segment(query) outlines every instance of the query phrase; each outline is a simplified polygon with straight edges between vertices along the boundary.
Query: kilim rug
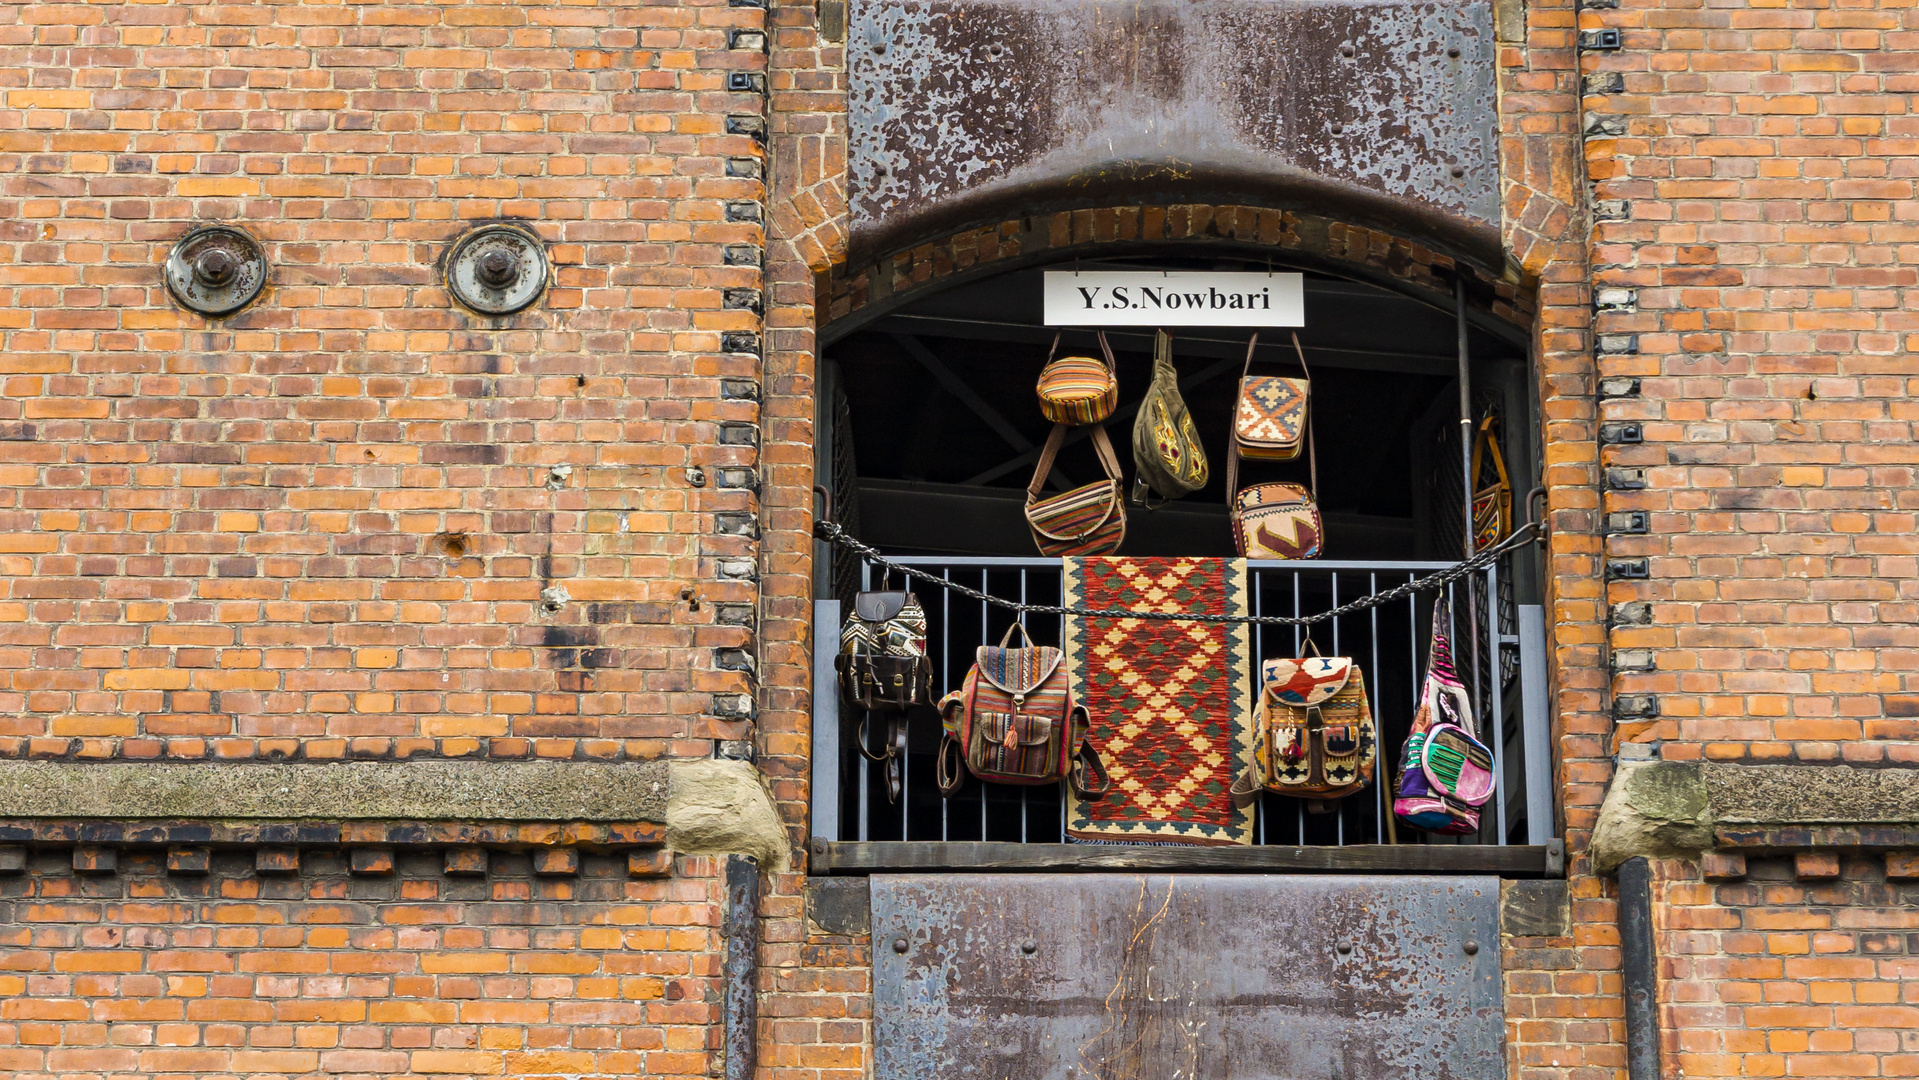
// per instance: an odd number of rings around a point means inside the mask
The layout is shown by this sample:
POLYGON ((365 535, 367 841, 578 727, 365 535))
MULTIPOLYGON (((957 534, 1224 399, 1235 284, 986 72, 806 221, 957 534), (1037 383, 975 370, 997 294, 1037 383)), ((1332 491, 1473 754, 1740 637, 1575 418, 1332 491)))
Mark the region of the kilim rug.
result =
MULTIPOLYGON (((1068 795, 1068 836, 1080 840, 1135 843, 1250 844, 1253 833, 1253 809, 1236 807, 1228 788, 1252 754, 1254 704, 1249 624, 1067 617, 1064 653, 1075 694, 1091 713, 1089 738, 1111 774, 1112 789, 1101 801, 1083 802, 1068 795)), ((1101 557, 1063 558, 1065 605, 1103 609, 1152 610, 1218 614, 1250 613, 1244 560, 1101 557)))

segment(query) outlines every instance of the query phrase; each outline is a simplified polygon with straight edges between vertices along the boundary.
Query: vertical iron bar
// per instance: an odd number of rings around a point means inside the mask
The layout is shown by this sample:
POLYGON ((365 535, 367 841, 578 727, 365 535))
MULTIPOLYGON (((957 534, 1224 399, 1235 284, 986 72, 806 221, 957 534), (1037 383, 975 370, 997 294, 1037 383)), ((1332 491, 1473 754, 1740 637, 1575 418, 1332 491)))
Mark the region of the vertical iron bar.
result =
POLYGON ((1463 538, 1465 558, 1471 558, 1475 551, 1472 508, 1476 478, 1472 475, 1471 458, 1474 432, 1471 396, 1470 361, 1465 283, 1463 275, 1455 273, 1454 284, 1457 348, 1459 413, 1461 429, 1460 447, 1464 494, 1463 517, 1464 533, 1463 538))
MULTIPOLYGON (((954 685, 951 679, 951 655, 952 651, 951 618, 952 595, 942 589, 941 594, 941 654, 939 667, 940 679, 938 687, 941 691, 954 685)), ((941 841, 950 841, 949 801, 942 791, 940 801, 941 841)), ((945 569, 945 576, 951 578, 951 567, 945 569)), ((941 732, 941 748, 942 752, 944 736, 941 732)))
POLYGON ((810 820, 810 835, 834 841, 841 840, 841 770, 843 766, 841 727, 843 720, 839 707, 839 689, 834 674, 834 660, 837 650, 837 629, 840 623, 841 601, 821 599, 814 602, 813 703, 810 820))
MULTIPOLYGON (((1029 843, 1029 830, 1031 787, 1021 787, 1020 792, 1020 843, 1029 843)), ((1023 606, 1028 600, 1027 588, 1028 576, 1028 569, 1022 566, 1019 570, 1019 600, 1023 606)), ((1026 620, 1023 610, 1018 617, 1022 623, 1026 620)), ((1064 737, 1069 741, 1071 737, 1070 729, 1064 737)))
MULTIPOLYGON (((988 790, 984 785, 980 785, 980 841, 988 841, 988 790)), ((985 644, 990 638, 990 605, 981 601, 980 632, 980 643, 985 644)), ((983 565, 981 571, 980 592, 990 594, 989 570, 983 565)))
MULTIPOLYGON (((857 765, 859 773, 859 781, 857 793, 857 831, 858 839, 863 842, 869 840, 868 788, 870 781, 870 764, 863 751, 857 755, 857 765)), ((872 564, 862 559, 861 564, 861 591, 872 591, 872 564)), ((855 739, 859 739, 859 732, 856 728, 855 739)))
MULTIPOLYGON (((1261 669, 1265 657, 1264 644, 1265 624, 1253 623, 1254 648, 1252 660, 1252 673, 1254 700, 1254 712, 1251 720, 1257 741, 1258 735, 1258 712, 1262 698, 1261 669)), ((1266 799, 1261 778, 1255 776, 1256 790, 1253 805, 1255 820, 1255 844, 1265 845, 1266 799)), ((1265 577, 1265 570, 1251 570, 1249 584, 1253 590, 1253 606, 1255 616, 1263 616, 1263 588, 1265 577)))
MULTIPOLYGON (((1376 748, 1375 779, 1376 801, 1379 805, 1375 823, 1375 842, 1382 845, 1385 841, 1385 815, 1389 810, 1385 793, 1390 777, 1386 751, 1383 745, 1385 732, 1376 713, 1375 718, 1376 748)), ((1371 670, 1375 688, 1379 686, 1382 673, 1379 649, 1379 609, 1376 605, 1369 612, 1371 631, 1371 670)), ((1368 592, 1377 594, 1378 590, 1377 572, 1369 573, 1368 592)))
MULTIPOLYGON (((1345 828, 1346 804, 1343 799, 1334 802, 1336 830, 1336 846, 1345 847, 1345 828)), ((1339 618, 1330 619, 1332 630, 1332 655, 1342 656, 1339 618)), ((1330 573, 1331 607, 1336 608, 1340 605, 1339 574, 1336 570, 1330 573)))
MULTIPOLYGON (((1296 821, 1297 844, 1305 845, 1305 812, 1299 800, 1293 799, 1291 808, 1296 821)), ((1292 613, 1295 618, 1301 616, 1301 594, 1302 588, 1300 571, 1295 570, 1292 575, 1292 613)), ((1291 655, 1295 658, 1301 656, 1303 632, 1300 624, 1293 624, 1294 648, 1291 655)))
POLYGON ((1498 565, 1496 561, 1484 570, 1489 611, 1484 632, 1491 659, 1487 675, 1491 717, 1490 746, 1493 756, 1495 787, 1494 798, 1497 805, 1496 820, 1498 831, 1496 843, 1503 846, 1508 842, 1506 793, 1507 787, 1504 765, 1504 700, 1499 674, 1499 648, 1496 609, 1498 565))

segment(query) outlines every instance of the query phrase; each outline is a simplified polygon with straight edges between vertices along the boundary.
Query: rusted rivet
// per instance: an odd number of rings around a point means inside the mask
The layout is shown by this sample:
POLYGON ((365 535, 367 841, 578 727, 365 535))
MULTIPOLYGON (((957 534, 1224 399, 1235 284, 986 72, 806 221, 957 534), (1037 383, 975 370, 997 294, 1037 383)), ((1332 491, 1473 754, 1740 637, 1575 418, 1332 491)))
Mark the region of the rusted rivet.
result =
POLYGON ((1343 133, 1344 129, 1343 123, 1335 122, 1331 124, 1330 130, 1332 134, 1338 135, 1343 133))
POLYGON ((1461 49, 1456 45, 1448 48, 1447 53, 1448 57, 1456 59, 1460 57, 1461 53, 1461 49))
POLYGON ((905 938, 900 937, 893 940, 892 947, 896 953, 903 954, 908 951, 908 943, 905 938))
POLYGON ((226 251, 219 249, 209 249, 200 255, 194 264, 194 276, 206 284, 216 287, 224 286, 233 276, 238 268, 238 261, 226 251))
POLYGON ((1336 946, 1337 951, 1343 955, 1349 954, 1353 951, 1353 947, 1351 943, 1346 941, 1339 941, 1336 946))
POLYGON ((1464 177, 1466 171, 1464 167, 1460 165, 1453 165, 1450 170, 1450 175, 1455 179, 1464 177))
POLYGON ((876 54, 884 54, 886 51, 886 44, 884 40, 876 39, 871 42, 872 51, 876 54))
POLYGON ((1038 947, 1036 942, 1030 939, 1022 942, 1020 948, 1023 953, 1030 955, 1036 953, 1038 947))
POLYGON ((814 854, 819 855, 825 855, 827 848, 827 842, 822 838, 816 838, 811 842, 811 847, 814 854))
POLYGON ((1351 58, 1355 55, 1355 47, 1349 43, 1339 45, 1339 52, 1342 57, 1351 58))
POLYGON ((1473 939, 1468 939, 1464 944, 1464 952, 1468 955, 1476 955, 1479 950, 1479 943, 1473 939))

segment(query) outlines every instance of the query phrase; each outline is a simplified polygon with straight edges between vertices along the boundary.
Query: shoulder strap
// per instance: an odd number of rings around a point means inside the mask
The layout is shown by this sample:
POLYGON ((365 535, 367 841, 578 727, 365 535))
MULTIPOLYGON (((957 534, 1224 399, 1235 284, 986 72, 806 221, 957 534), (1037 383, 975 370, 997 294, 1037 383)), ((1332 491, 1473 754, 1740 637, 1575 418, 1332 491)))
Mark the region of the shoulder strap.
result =
POLYGON ((1045 483, 1052 470, 1056 456, 1062 445, 1067 426, 1062 423, 1055 423, 1042 449, 1033 478, 1028 487, 1029 499, 1039 499, 1042 495, 1045 483))
POLYGON ((1107 337, 1102 329, 1096 332, 1096 337, 1102 353, 1103 361, 1109 373, 1116 375, 1116 361, 1107 337))
POLYGON ((1108 477, 1117 483, 1123 481, 1123 473, 1115 450, 1105 430, 1105 424, 1092 425, 1091 437, 1095 450, 1108 477))
POLYGON ((1308 383, 1309 389, 1306 423, 1307 446, 1309 462, 1309 477, 1310 491, 1317 504, 1317 470, 1314 416, 1317 411, 1310 398, 1310 388, 1311 378, 1301 344, 1296 331, 1291 334, 1291 339, 1301 366, 1303 375, 1308 383))
POLYGON ((1063 331, 1058 331, 1049 350, 1045 363, 1050 364, 1056 356, 1059 344, 1063 335, 1063 331))
MULTIPOLYGON (((1228 424, 1228 456, 1225 480, 1225 499, 1230 512, 1237 493, 1238 466, 1240 458, 1236 433, 1239 386, 1235 386, 1232 410, 1228 424)), ((1250 372, 1250 366, 1253 361, 1258 338, 1256 330, 1250 338, 1242 371, 1241 387, 1250 372)))
POLYGON ((1489 453, 1499 484, 1510 486, 1510 480, 1497 439, 1492 431, 1497 419, 1496 415, 1489 414, 1481 423, 1478 437, 1475 441, 1471 465, 1475 487, 1479 486, 1479 475, 1482 463, 1482 450, 1489 453))

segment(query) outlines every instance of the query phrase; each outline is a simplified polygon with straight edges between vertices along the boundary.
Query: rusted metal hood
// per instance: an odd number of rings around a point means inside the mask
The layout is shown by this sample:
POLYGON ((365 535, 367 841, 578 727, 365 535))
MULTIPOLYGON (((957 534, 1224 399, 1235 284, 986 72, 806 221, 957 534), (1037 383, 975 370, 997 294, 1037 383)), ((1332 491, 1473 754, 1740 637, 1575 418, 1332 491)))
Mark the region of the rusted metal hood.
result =
POLYGON ((1245 199, 1330 212, 1473 247, 1497 246, 1499 217, 1493 21, 1490 0, 1449 3, 1384 0, 854 0, 848 34, 852 256, 856 261, 961 226, 1059 206, 1245 199))
POLYGON ((920 1080, 931 1077, 1040 1080, 1387 1080, 1493 1080, 1504 1077, 1504 1020, 1499 961, 1497 878, 1168 875, 979 875, 874 876, 871 880, 874 987, 874 1080, 920 1080))

